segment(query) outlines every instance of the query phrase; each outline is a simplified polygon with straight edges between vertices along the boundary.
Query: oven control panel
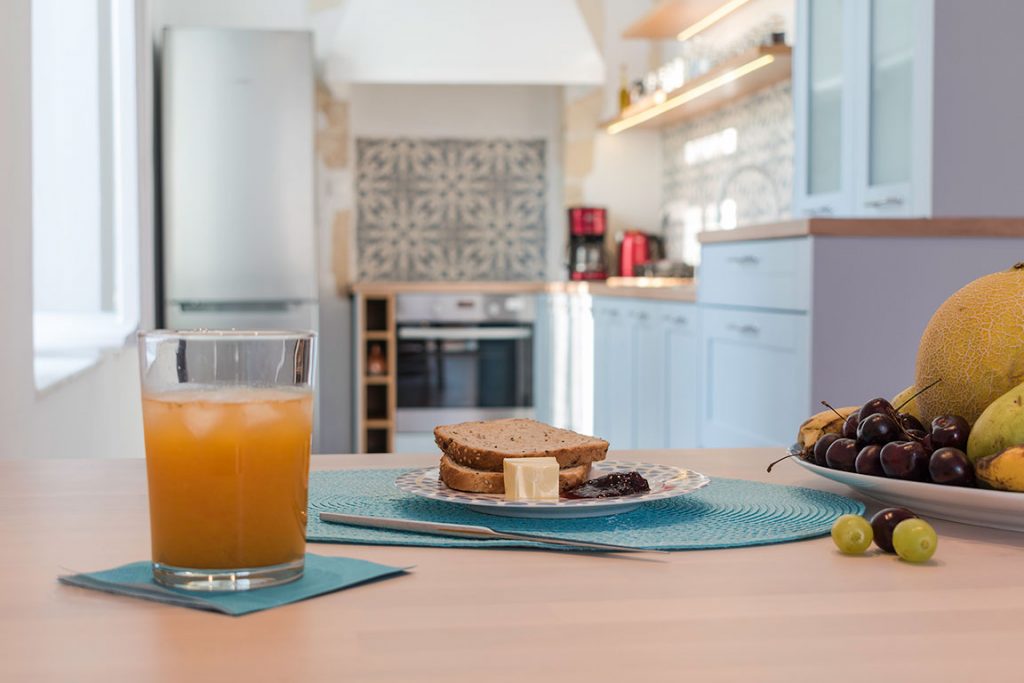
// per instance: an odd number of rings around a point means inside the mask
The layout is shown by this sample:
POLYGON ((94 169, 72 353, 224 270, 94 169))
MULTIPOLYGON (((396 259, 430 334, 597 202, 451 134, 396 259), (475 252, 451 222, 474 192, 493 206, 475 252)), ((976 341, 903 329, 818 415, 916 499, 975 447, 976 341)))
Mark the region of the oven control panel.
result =
POLYGON ((530 295, 502 294, 457 294, 451 293, 439 294, 399 294, 396 298, 396 319, 398 323, 470 323, 493 322, 533 322, 535 317, 534 297, 530 295))

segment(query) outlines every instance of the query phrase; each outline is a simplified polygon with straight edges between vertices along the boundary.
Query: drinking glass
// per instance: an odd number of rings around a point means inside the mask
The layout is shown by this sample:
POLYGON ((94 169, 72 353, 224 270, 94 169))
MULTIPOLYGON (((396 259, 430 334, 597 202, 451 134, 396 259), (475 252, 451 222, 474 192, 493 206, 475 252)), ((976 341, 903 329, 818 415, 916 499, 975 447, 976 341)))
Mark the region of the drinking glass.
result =
POLYGON ((281 584, 301 578, 304 564, 309 462, 312 435, 315 364, 315 334, 310 332, 186 331, 159 331, 139 333, 140 368, 151 527, 153 577, 159 584, 190 590, 245 590, 281 584))

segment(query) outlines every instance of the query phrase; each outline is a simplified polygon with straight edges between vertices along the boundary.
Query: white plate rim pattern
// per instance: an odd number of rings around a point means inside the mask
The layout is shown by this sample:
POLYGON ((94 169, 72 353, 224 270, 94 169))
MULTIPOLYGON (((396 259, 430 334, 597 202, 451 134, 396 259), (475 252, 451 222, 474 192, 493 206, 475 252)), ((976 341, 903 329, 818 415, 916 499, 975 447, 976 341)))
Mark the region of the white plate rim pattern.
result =
POLYGON ((704 474, 683 468, 660 464, 613 460, 593 463, 591 478, 615 472, 637 471, 652 484, 652 492, 611 498, 547 501, 508 501, 502 495, 463 492, 448 488, 439 478, 438 467, 422 468, 405 472, 396 478, 395 485, 401 491, 422 497, 476 507, 499 508, 509 510, 581 510, 588 508, 608 508, 626 506, 636 506, 641 503, 675 497, 696 491, 708 485, 711 480, 704 474))
POLYGON ((1024 493, 1010 492, 958 486, 944 486, 932 483, 902 480, 861 474, 828 468, 793 457, 794 461, 804 469, 816 475, 845 485, 866 496, 886 504, 908 507, 916 513, 956 522, 1024 533, 1024 493))

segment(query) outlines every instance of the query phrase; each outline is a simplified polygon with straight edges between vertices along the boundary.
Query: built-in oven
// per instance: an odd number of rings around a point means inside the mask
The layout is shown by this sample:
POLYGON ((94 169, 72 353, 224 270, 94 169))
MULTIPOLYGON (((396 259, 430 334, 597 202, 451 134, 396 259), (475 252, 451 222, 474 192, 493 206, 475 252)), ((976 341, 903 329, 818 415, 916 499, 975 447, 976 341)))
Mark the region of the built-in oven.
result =
POLYGON ((533 345, 535 310, 533 297, 525 295, 471 294, 399 294, 396 301, 397 351, 396 440, 400 444, 418 435, 421 441, 429 440, 435 426, 463 421, 533 416, 533 345))

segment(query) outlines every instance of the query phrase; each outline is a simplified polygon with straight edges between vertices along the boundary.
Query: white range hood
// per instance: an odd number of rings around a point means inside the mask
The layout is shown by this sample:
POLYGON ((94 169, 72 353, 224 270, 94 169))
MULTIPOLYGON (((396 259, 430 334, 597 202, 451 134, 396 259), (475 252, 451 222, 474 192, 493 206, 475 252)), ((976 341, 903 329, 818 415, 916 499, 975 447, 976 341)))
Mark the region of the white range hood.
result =
POLYGON ((604 82, 604 63, 574 0, 346 0, 340 3, 337 30, 326 49, 328 82, 408 84, 598 84, 604 82))

